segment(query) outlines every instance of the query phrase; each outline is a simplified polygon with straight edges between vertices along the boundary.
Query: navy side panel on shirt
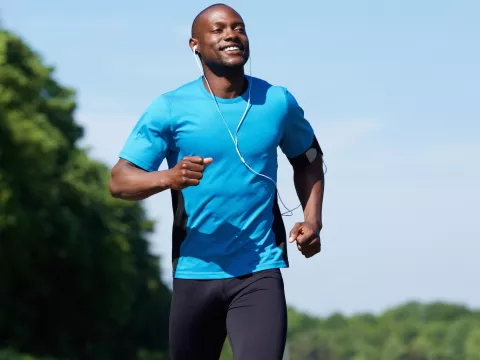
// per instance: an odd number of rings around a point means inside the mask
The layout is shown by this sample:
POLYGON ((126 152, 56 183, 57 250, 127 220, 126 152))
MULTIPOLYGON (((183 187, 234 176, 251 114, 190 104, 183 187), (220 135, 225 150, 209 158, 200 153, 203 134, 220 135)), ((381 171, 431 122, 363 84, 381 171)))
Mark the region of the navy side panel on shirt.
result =
MULTIPOLYGON (((206 167, 200 185, 179 191, 171 190, 174 216, 172 254, 174 273, 175 278, 204 279, 217 279, 234 277, 267 269, 288 267, 285 229, 277 201, 275 185, 269 180, 254 174, 241 162, 231 138, 210 94, 204 87, 203 80, 199 78, 173 91, 161 95, 150 104, 138 121, 120 153, 120 157, 148 171, 156 171, 166 158, 169 168, 173 167, 185 156, 213 157, 213 163, 206 167)), ((277 147, 281 149, 288 158, 294 158, 307 150, 314 140, 314 132, 295 99, 285 88, 271 85, 260 79, 247 77, 251 91, 251 106, 238 133, 239 150, 246 161, 255 171, 277 180, 277 147)), ((247 104, 248 89, 244 95, 233 99, 216 98, 228 126, 234 135, 247 104)))

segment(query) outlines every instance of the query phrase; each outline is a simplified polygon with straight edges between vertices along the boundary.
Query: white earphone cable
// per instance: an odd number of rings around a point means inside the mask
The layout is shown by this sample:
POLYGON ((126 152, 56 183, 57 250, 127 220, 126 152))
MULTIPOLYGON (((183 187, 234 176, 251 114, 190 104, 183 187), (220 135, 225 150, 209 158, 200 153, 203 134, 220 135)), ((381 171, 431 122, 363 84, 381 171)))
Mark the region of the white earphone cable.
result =
POLYGON ((202 75, 205 80, 218 111, 225 125, 234 144, 237 153, 241 161, 247 168, 250 171, 257 176, 262 177, 272 182, 275 187, 277 191, 279 200, 287 212, 282 213, 282 216, 289 216, 293 215, 293 211, 299 208, 302 205, 300 204, 293 209, 288 209, 281 198, 279 190, 276 182, 271 178, 267 176, 256 171, 250 167, 241 154, 238 145, 238 132, 243 122, 250 107, 251 94, 251 90, 253 86, 253 79, 251 75, 251 60, 249 60, 249 66, 250 70, 249 81, 250 81, 247 105, 238 125, 234 137, 220 109, 219 105, 201 65, 196 55, 196 47, 194 47, 193 51, 196 63, 200 70, 202 75))

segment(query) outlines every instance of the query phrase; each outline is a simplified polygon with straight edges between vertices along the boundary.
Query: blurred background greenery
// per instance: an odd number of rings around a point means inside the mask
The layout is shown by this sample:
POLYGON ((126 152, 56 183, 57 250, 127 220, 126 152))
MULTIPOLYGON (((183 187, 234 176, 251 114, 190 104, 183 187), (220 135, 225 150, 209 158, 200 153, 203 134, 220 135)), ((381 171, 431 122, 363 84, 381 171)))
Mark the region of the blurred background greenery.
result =
MULTIPOLYGON (((161 280, 159 258, 150 251, 147 237, 155 224, 148 218, 141 203, 133 203, 112 199, 108 191, 109 169, 103 164, 91 159, 77 143, 82 137, 82 129, 75 121, 75 90, 64 87, 53 71, 31 47, 14 34, 2 29, 0 35, 0 347, 0 360, 42 360, 113 359, 168 360, 168 321, 171 292, 161 280)), ((289 309, 288 349, 285 359, 305 360, 480 360, 480 311, 457 304, 437 303, 422 304, 411 302, 379 314, 360 314, 347 317, 339 314, 318 318, 289 309)), ((227 342, 221 359, 233 359, 227 342)))

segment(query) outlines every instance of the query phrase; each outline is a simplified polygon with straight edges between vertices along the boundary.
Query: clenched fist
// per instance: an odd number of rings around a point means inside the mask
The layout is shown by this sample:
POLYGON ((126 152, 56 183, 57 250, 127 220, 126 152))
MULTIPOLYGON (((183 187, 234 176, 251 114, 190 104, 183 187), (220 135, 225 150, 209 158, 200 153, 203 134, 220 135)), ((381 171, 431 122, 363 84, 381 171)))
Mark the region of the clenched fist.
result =
POLYGON ((186 156, 180 161, 174 167, 168 171, 168 183, 170 188, 176 190, 181 190, 190 186, 197 186, 202 178, 205 167, 213 162, 213 158, 203 158, 199 156, 186 156))
POLYGON ((295 224, 290 233, 289 243, 292 243, 297 240, 297 248, 306 258, 310 258, 321 251, 320 230, 316 227, 306 222, 300 222, 295 224))

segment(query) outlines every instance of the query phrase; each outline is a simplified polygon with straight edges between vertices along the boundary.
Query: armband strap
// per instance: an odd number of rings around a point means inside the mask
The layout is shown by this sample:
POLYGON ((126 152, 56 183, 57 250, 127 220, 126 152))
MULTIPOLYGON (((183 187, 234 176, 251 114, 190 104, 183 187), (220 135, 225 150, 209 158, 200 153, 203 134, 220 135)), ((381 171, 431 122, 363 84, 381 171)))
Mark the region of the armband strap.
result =
POLYGON ((312 143, 307 150, 303 153, 297 156, 292 158, 288 158, 291 165, 295 168, 302 168, 306 167, 310 164, 319 156, 323 156, 323 153, 319 144, 316 137, 314 136, 312 143))

